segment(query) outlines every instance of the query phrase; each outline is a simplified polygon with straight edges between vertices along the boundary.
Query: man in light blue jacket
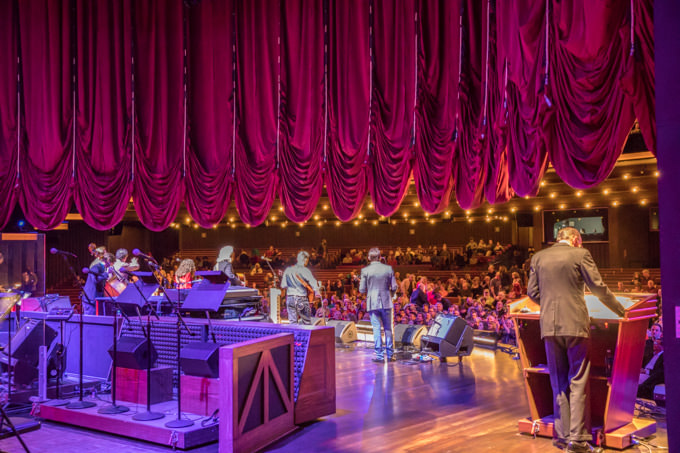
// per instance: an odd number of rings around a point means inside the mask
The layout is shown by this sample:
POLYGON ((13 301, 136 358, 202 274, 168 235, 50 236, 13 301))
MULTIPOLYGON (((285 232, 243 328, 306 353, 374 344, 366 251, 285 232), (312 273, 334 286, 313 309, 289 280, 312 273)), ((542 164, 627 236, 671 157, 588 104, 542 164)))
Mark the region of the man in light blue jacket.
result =
POLYGON ((384 362, 385 352, 387 352, 387 361, 393 361, 397 360, 393 357, 393 321, 393 296, 398 288, 392 267, 380 262, 380 250, 376 248, 371 248, 368 253, 369 265, 363 268, 361 272, 359 291, 366 294, 366 304, 374 334, 375 352, 374 362, 384 362), (381 332, 381 324, 385 331, 385 347, 383 347, 381 332))

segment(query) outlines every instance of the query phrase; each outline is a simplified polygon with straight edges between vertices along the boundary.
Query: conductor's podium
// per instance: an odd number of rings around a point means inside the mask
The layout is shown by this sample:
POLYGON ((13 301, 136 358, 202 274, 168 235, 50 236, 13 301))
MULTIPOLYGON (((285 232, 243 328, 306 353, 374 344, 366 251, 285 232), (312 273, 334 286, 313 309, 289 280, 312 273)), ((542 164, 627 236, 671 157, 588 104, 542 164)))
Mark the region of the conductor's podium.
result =
MULTIPOLYGON (((624 318, 619 317, 592 295, 586 295, 586 304, 591 318, 590 349, 591 368, 588 391, 593 442, 611 448, 623 449, 631 445, 631 435, 646 437, 657 431, 655 420, 633 418, 640 371, 649 320, 656 316, 656 295, 624 293, 615 294, 626 310, 624 318)), ((514 318, 520 357, 530 411, 530 418, 519 420, 519 432, 549 437, 553 437, 553 400, 544 345, 540 332, 539 317, 540 306, 526 297, 510 305, 510 315, 514 318)))

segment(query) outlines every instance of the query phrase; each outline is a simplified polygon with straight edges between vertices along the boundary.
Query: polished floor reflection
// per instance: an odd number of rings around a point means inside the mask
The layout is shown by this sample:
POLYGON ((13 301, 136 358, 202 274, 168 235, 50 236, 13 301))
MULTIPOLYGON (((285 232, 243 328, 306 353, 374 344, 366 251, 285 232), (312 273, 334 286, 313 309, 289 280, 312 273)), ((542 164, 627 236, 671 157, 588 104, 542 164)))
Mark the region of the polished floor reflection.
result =
MULTIPOLYGON (((529 412, 518 362, 506 353, 477 348, 462 363, 422 362, 400 362, 380 364, 371 361, 373 351, 358 341, 350 348, 336 348, 337 414, 310 423, 269 447, 267 452, 465 452, 542 453, 556 451, 548 439, 517 434, 517 420, 527 416, 529 412)), ((70 451, 105 452, 169 452, 170 448, 87 430, 46 422, 40 430, 22 435, 33 453, 70 451)), ((0 439, 0 451, 23 451, 16 439, 0 439)), ((653 443, 667 446, 665 420, 658 420, 659 431, 653 443)), ((200 453, 218 452, 217 443, 189 451, 200 453)), ((631 447, 627 452, 648 451, 631 447)))

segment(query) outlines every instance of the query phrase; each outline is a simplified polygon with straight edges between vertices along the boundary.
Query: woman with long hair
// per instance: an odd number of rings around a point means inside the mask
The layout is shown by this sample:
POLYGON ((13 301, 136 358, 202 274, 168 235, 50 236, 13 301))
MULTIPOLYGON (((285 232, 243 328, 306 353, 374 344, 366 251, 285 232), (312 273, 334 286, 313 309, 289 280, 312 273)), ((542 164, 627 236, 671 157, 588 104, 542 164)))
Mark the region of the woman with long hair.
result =
POLYGON ((180 263, 175 273, 175 287, 178 289, 190 289, 192 286, 193 277, 196 270, 195 262, 191 259, 183 259, 180 263))

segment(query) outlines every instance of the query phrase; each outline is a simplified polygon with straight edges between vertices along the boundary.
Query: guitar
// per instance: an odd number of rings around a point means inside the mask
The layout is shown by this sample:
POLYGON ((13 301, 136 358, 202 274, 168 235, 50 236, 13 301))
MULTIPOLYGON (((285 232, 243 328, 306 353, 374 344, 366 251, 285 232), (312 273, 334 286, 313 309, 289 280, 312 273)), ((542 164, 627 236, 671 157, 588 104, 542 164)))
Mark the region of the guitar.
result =
POLYGON ((296 277, 305 288, 307 292, 307 296, 310 303, 310 304, 314 302, 315 296, 315 292, 311 285, 303 279, 298 275, 296 275, 296 277))

